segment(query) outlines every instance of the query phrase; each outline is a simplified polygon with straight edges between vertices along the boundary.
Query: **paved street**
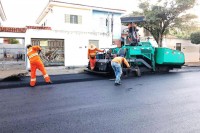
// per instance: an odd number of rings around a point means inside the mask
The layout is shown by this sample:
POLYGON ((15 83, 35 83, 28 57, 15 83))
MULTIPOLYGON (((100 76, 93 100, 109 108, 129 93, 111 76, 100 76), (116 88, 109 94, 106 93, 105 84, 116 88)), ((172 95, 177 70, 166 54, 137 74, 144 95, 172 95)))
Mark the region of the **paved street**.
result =
POLYGON ((0 90, 0 132, 3 133, 81 133, 161 133, 200 133, 200 108, 199 104, 200 99, 199 78, 200 72, 173 72, 168 74, 144 75, 139 78, 132 78, 124 79, 121 86, 114 86, 114 81, 109 80, 107 79, 103 80, 80 82, 42 86, 38 86, 34 88, 24 87, 25 88, 4 89, 0 90))

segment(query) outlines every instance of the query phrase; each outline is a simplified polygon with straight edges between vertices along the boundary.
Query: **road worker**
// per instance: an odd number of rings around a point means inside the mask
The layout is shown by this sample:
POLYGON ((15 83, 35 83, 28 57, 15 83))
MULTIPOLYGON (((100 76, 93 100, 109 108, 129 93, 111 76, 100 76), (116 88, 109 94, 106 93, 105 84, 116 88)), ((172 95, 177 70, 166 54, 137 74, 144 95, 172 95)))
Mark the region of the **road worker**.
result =
POLYGON ((93 70, 94 70, 96 62, 96 53, 99 52, 104 52, 104 50, 101 50, 97 48, 96 47, 94 44, 89 44, 88 49, 88 57, 90 64, 90 69, 93 70))
POLYGON ((137 28, 137 24, 135 23, 129 23, 128 26, 128 40, 129 40, 131 45, 137 45, 139 41, 140 41, 138 32, 139 30, 137 28))
POLYGON ((115 77, 115 85, 121 85, 121 80, 122 70, 122 66, 121 66, 123 62, 127 67, 129 70, 130 68, 130 66, 126 59, 124 57, 120 56, 117 57, 117 55, 114 55, 114 59, 111 61, 111 65, 114 71, 116 79, 115 77))
POLYGON ((45 80, 45 82, 50 84, 52 83, 48 74, 47 73, 43 63, 39 55, 39 54, 41 51, 41 47, 39 46, 34 46, 28 45, 27 47, 28 51, 27 49, 27 55, 28 57, 30 62, 31 72, 30 86, 33 87, 35 86, 36 82, 36 70, 39 69, 42 73, 45 80))

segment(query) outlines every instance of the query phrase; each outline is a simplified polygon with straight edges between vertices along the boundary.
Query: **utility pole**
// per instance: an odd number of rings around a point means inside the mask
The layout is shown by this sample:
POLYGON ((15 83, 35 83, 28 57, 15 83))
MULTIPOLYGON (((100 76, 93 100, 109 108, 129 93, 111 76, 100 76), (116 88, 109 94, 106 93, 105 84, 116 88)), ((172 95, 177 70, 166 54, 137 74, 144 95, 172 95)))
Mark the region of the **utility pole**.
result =
POLYGON ((113 44, 113 21, 114 21, 113 17, 113 13, 112 12, 111 23, 111 29, 112 41, 112 46, 113 44))
POLYGON ((109 24, 110 24, 109 21, 109 11, 107 15, 106 21, 107 33, 111 32, 109 30, 109 28, 110 27, 109 24))

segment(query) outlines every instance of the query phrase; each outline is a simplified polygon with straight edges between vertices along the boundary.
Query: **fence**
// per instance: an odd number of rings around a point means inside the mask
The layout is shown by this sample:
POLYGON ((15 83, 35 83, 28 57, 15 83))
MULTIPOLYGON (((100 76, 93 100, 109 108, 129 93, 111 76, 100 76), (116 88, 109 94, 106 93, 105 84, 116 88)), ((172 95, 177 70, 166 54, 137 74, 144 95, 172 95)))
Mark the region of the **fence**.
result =
POLYGON ((0 48, 0 69, 3 70, 24 70, 26 69, 25 56, 25 51, 27 51, 23 48, 8 48, 2 47, 4 48, 0 48))

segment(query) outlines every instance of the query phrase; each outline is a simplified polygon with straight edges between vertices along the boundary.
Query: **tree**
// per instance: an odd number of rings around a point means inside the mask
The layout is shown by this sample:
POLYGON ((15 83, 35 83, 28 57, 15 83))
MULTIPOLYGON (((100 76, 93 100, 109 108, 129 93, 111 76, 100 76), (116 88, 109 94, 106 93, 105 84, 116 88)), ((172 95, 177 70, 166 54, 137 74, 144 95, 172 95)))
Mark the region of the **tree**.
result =
POLYGON ((200 44, 200 32, 195 32, 190 35, 191 43, 196 44, 200 44))
POLYGON ((135 11, 134 11, 132 15, 135 16, 141 15, 145 16, 145 22, 140 23, 139 26, 143 27, 144 28, 151 33, 154 38, 158 44, 159 47, 162 47, 163 36, 168 33, 169 33, 170 29, 180 29, 180 27, 184 27, 185 24, 189 22, 189 20, 196 18, 196 16, 185 12, 195 6, 196 0, 158 0, 156 4, 152 6, 148 0, 145 0, 140 2, 139 7, 141 10, 141 12, 135 11))
POLYGON ((192 21, 188 21, 188 22, 181 25, 177 28, 177 27, 170 29, 169 34, 170 34, 179 38, 184 39, 188 39, 188 40, 190 39, 190 35, 194 32, 196 32, 200 31, 200 27, 199 22, 198 22, 194 20, 190 20, 192 21))
POLYGON ((18 40, 14 38, 9 38, 9 43, 12 44, 19 44, 19 40, 18 40))

